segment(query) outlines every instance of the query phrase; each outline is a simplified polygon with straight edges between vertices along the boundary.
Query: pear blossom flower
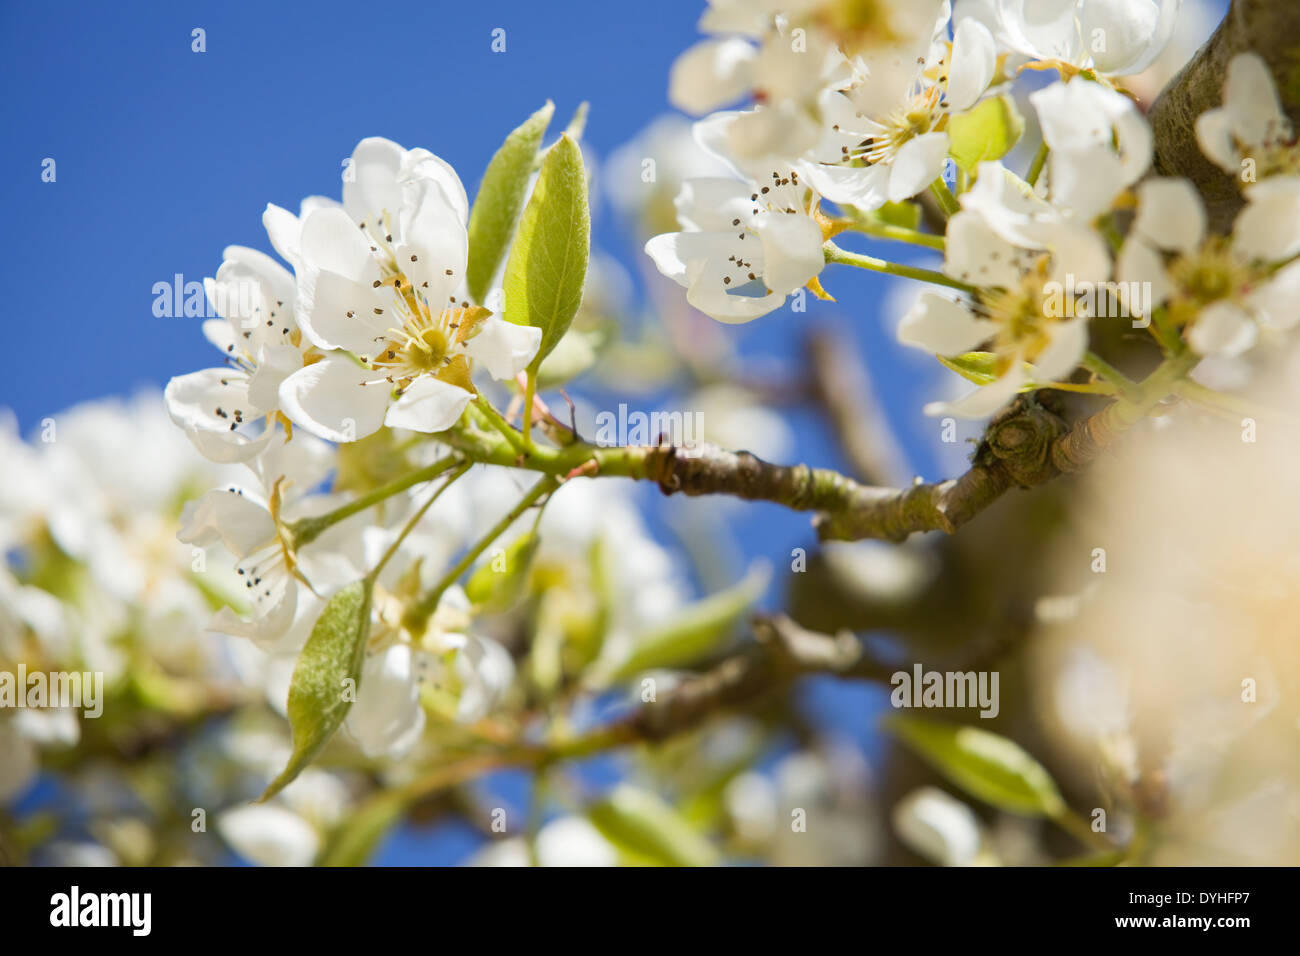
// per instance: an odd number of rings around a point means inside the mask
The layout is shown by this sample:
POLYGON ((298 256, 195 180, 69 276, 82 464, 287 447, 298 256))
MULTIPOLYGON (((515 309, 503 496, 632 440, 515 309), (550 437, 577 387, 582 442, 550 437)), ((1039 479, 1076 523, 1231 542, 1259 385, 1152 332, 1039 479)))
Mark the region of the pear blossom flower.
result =
POLYGON ((1300 211, 1296 204, 1297 176, 1274 176, 1246 188, 1247 205, 1238 215, 1230 238, 1207 237, 1206 214, 1199 195, 1188 180, 1159 178, 1146 181, 1138 188, 1139 209, 1116 265, 1120 283, 1150 282, 1152 307, 1165 306, 1174 327, 1188 327, 1187 340, 1194 350, 1203 355, 1238 356, 1255 345, 1262 329, 1277 332, 1288 330, 1300 319, 1295 307, 1300 285, 1300 211))
POLYGON ((1087 316, 1084 309, 1055 309, 1050 300, 1051 285, 1074 273, 1080 281, 1099 282, 1110 278, 1111 262, 1104 246, 1091 230, 1075 224, 996 163, 983 163, 976 184, 961 197, 963 209, 949 220, 944 271, 976 288, 973 297, 958 300, 933 292, 924 292, 899 324, 899 341, 945 356, 958 356, 989 341, 996 358, 997 380, 953 402, 929 404, 925 413, 979 419, 994 412, 1030 383, 1049 383, 1066 377, 1077 365, 1088 345, 1087 316))
POLYGON ((997 45, 987 28, 973 17, 959 21, 951 45, 946 40, 946 21, 938 23, 927 54, 905 63, 882 58, 873 64, 868 78, 845 91, 826 90, 819 99, 824 127, 820 143, 802 165, 811 184, 827 199, 868 210, 915 196, 942 175, 949 150, 949 137, 943 128, 948 114, 967 110, 979 100, 993 79, 997 68, 997 45))
POLYGON ((1240 182, 1250 182, 1276 175, 1300 175, 1300 150, 1296 149, 1298 139, 1286 114, 1282 109, 1271 73, 1265 61, 1255 52, 1238 53, 1229 63, 1223 90, 1223 106, 1206 111, 1196 118, 1195 127, 1198 143, 1205 156, 1240 182), (1248 164, 1254 166, 1248 179, 1248 164))
POLYGON ((278 388, 283 379, 304 366, 304 341, 294 316, 296 293, 293 275, 270 257, 249 247, 229 246, 215 277, 204 280, 206 295, 221 317, 204 321, 203 335, 224 353, 230 366, 203 370, 172 378, 164 392, 168 412, 204 456, 216 462, 247 461, 264 449, 274 433, 273 420, 279 411, 278 388))
MULTIPOLYGON (((426 150, 406 150, 391 141, 375 138, 362 140, 352 156, 352 180, 345 182, 342 206, 317 206, 301 220, 295 253, 300 256, 298 320, 308 339, 329 355, 286 378, 278 395, 289 419, 328 441, 350 442, 371 434, 384 424, 429 433, 442 431, 454 424, 475 392, 470 375, 477 360, 497 379, 511 378, 528 366, 540 343, 540 329, 511 324, 462 298, 468 247, 466 224, 468 205, 459 179, 449 165, 426 150)), ((290 227, 285 244, 295 243, 290 227)))
POLYGON ((694 307, 720 321, 731 323, 747 322, 782 306, 787 296, 816 277, 824 266, 823 231, 815 215, 818 196, 801 181, 799 171, 787 165, 770 170, 770 176, 741 180, 714 178, 686 180, 675 202, 683 231, 654 236, 644 248, 662 274, 687 289, 687 299, 694 307))
POLYGON ((1141 72, 1159 56, 1173 35, 1181 0, 998 0, 997 7, 1002 35, 1016 52, 1068 74, 1089 71, 1110 76, 1126 76, 1141 72))
POLYGON ((470 604, 462 589, 454 586, 443 595, 423 636, 413 643, 398 622, 403 604, 392 595, 380 591, 375 598, 380 623, 371 640, 391 637, 391 643, 365 658, 356 702, 349 711, 346 726, 365 754, 372 757, 383 756, 399 759, 410 753, 422 736, 427 720, 421 689, 431 684, 437 694, 452 702, 450 718, 469 725, 491 714, 513 681, 515 672, 512 656, 497 642, 469 633, 470 604))
POLYGON ((204 548, 220 543, 237 559, 236 571, 252 609, 252 618, 242 618, 229 607, 219 608, 209 628, 217 632, 250 638, 268 648, 286 634, 294 623, 298 606, 298 583, 310 581, 314 589, 331 590, 357 577, 356 565, 331 549, 350 540, 345 527, 328 528, 311 546, 318 557, 308 578, 293 540, 285 533, 284 522, 293 512, 301 515, 328 505, 329 497, 290 493, 290 488, 308 490, 324 477, 332 463, 328 445, 300 435, 291 442, 268 450, 266 460, 257 462, 260 490, 235 485, 213 490, 184 506, 178 540, 204 548))

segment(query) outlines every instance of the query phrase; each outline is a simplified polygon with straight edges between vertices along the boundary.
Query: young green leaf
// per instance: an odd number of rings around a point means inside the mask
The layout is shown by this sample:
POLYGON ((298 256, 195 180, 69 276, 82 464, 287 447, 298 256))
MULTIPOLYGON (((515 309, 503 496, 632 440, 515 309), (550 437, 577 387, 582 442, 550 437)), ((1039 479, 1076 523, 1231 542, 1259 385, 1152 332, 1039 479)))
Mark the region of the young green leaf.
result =
POLYGON ((565 334, 581 303, 589 257, 590 225, 586 177, 581 152, 575 141, 565 134, 548 150, 532 195, 525 207, 506 267, 504 318, 517 324, 535 326, 542 330, 542 342, 529 370, 532 374, 565 334))
POLYGON ((588 817, 601 833, 633 862, 673 866, 709 866, 717 863, 718 855, 714 847, 702 836, 669 804, 656 794, 625 784, 619 784, 604 800, 588 808, 588 817))
POLYGON ((529 530, 501 551, 496 551, 473 572, 465 586, 465 592, 470 601, 491 611, 504 610, 511 606, 519 595, 527 579, 527 572, 540 542, 539 535, 529 530))
POLYGON ((976 351, 950 357, 939 355, 937 357, 941 364, 979 386, 989 385, 999 377, 996 367, 996 355, 991 352, 980 352, 976 351))
POLYGON ((770 572, 766 566, 758 565, 739 582, 702 600, 687 606, 661 623, 634 637, 630 655, 615 667, 607 680, 614 682, 629 679, 648 670, 682 666, 696 662, 723 647, 733 635, 739 623, 766 588, 770 572))
POLYGON ((544 135, 554 112, 553 102, 548 102, 509 135, 488 164, 470 216, 468 225, 469 255, 466 277, 470 296, 477 302, 483 302, 492 279, 507 250, 523 205, 528 182, 544 135))
POLYGON ((299 656, 292 676, 288 700, 288 713, 293 739, 293 751, 286 767, 259 799, 264 802, 289 784, 315 757, 343 721, 359 687, 361 667, 369 626, 372 583, 367 579, 350 584, 334 595, 325 606, 299 656))
POLYGON ((974 172, 979 163, 1000 159, 1012 149, 1024 131, 1024 121, 1010 97, 1004 95, 986 99, 970 110, 950 117, 948 127, 951 156, 960 167, 968 172, 974 172))
POLYGON ((1066 805, 1048 771, 1011 739, 973 727, 947 724, 905 716, 887 718, 884 725, 947 778, 970 794, 1002 810, 1025 816, 1057 817, 1066 810, 1066 805))

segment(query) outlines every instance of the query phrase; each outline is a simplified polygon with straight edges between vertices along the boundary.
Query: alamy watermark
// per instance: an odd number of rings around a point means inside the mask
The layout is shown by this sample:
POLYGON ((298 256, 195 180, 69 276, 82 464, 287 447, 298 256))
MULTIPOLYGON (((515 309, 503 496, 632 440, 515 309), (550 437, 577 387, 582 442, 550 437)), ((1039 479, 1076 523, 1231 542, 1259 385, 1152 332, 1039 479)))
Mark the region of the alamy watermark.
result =
POLYGON ((610 446, 663 444, 692 448, 703 438, 703 412, 628 411, 627 403, 620 403, 616 412, 608 410, 600 411, 595 417, 596 431, 594 438, 597 445, 610 446))
POLYGON ((0 708, 80 708, 85 718, 99 718, 103 710, 103 672, 28 672, 24 663, 18 663, 17 672, 0 671, 0 708))
POLYGON ((1147 281, 1107 282, 1078 281, 1072 273, 1066 273, 1064 284, 1055 280, 1044 283, 1044 315, 1053 318, 1094 317, 1111 318, 1132 318, 1132 328, 1149 327, 1153 296, 1152 284, 1147 281))
POLYGON ((980 718, 995 718, 1000 711, 999 694, 999 671, 982 671, 952 672, 925 671, 922 664, 915 663, 911 672, 899 671, 891 675, 890 683, 895 686, 889 699, 895 708, 957 708, 980 707, 980 718))

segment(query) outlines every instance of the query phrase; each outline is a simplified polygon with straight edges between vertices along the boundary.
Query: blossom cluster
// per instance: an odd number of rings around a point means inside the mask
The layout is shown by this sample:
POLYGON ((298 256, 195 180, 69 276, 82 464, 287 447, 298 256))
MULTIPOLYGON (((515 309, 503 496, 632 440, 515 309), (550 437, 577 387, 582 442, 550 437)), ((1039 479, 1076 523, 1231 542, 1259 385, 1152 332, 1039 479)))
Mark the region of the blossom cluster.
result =
POLYGON ((700 114, 750 95, 749 107, 710 113, 694 124, 696 142, 732 169, 732 176, 686 180, 675 201, 681 230, 656 236, 645 247, 661 273, 685 287, 688 302, 722 322, 744 322, 772 312, 805 289, 824 298, 822 270, 831 261, 890 271, 889 264, 840 256, 831 236, 855 231, 918 242, 928 235, 871 227, 928 216, 939 221, 942 273, 930 279, 949 291, 924 291, 899 324, 899 340, 951 360, 979 351, 982 388, 956 401, 931 403, 930 414, 985 418, 1023 390, 1068 380, 1089 352, 1089 322, 1098 317, 1097 289, 1116 300, 1114 310, 1159 333, 1167 350, 1180 338, 1199 354, 1233 357, 1294 324, 1300 229, 1296 139, 1263 61, 1254 53, 1239 54, 1228 67, 1223 106, 1200 115, 1195 128, 1203 153, 1237 180, 1246 201, 1229 237, 1210 235, 1202 199, 1188 180, 1153 173, 1153 132, 1121 79, 1149 67, 1170 41, 1179 7, 1177 0, 1088 0, 1046 5, 1001 0, 857 5, 832 2, 732 3, 716 0, 699 23, 711 36, 683 54, 673 69, 670 96, 679 107, 700 114), (1027 94, 1040 137, 1039 152, 1023 177, 1010 166, 1024 122, 1015 103, 1018 92, 1047 69, 1060 77, 1027 94), (1082 293, 1064 307, 1050 299, 1063 288, 1082 293))

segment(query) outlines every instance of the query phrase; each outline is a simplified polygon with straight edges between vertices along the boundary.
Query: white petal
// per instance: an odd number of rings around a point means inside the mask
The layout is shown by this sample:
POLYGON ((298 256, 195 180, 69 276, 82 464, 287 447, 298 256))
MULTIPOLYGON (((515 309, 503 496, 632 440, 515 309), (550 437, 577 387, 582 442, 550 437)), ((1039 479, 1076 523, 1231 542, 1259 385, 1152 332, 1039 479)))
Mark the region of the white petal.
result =
POLYGON ((948 150, 948 138, 946 133, 932 132, 913 138, 904 144, 893 161, 888 190, 889 201, 898 202, 918 194, 942 174, 948 150))
POLYGON ((413 187, 414 195, 408 197, 411 203, 401 217, 401 237, 394 247, 398 266, 414 282, 418 290, 436 311, 445 307, 464 279, 468 249, 466 224, 436 181, 428 180, 413 187))
POLYGON ((983 287, 997 286, 1010 287, 1019 281, 1022 271, 1020 261, 1022 251, 993 231, 983 217, 971 211, 964 210, 952 216, 947 225, 944 270, 947 275, 967 283, 983 287))
POLYGON ((1199 246, 1205 236, 1206 216, 1201 198, 1189 180, 1182 178, 1153 178, 1142 183, 1138 188, 1139 205, 1133 228, 1161 249, 1188 252, 1199 246))
POLYGON ((945 356, 955 356, 971 351, 994 334, 998 328, 995 322, 978 318, 963 305, 936 293, 925 291, 899 323, 898 338, 900 342, 945 356))
POLYGON ((1050 342, 1035 359, 1033 376, 1034 382, 1045 383, 1059 381, 1067 377, 1077 366, 1087 349, 1088 339, 1087 317, 1054 323, 1049 330, 1050 342))
POLYGON ((351 165, 343 185, 343 207, 354 223, 367 222, 386 212, 395 219, 402 207, 402 190, 398 178, 405 152, 399 144, 381 137, 371 137, 360 141, 352 154, 351 165))
POLYGON ((1163 261, 1157 252, 1137 234, 1129 234, 1116 261, 1116 280, 1122 288, 1127 308, 1135 316, 1145 315, 1148 307, 1153 308, 1166 302, 1173 288, 1163 261), (1139 289, 1136 299, 1130 291, 1135 283, 1139 289))
POLYGON ((222 812, 217 817, 217 829, 224 840, 245 859, 262 866, 279 866, 302 867, 311 865, 319 849, 320 839, 314 828, 298 815, 278 805, 240 805, 222 812))
POLYGON ((262 221, 273 247, 279 255, 297 269, 301 260, 300 237, 302 223, 296 215, 276 205, 268 203, 262 217, 262 221))
POLYGON ((1094 65, 1099 71, 1114 75, 1132 75, 1142 71, 1161 53, 1172 35, 1180 0, 1159 0, 1159 4, 1150 0, 1088 0, 1080 5, 1081 36, 1092 55, 1094 65), (1105 38, 1104 48, 1100 49, 1091 41, 1095 37, 1105 38))
POLYGON ((1188 342, 1197 353, 1204 355, 1237 356, 1248 350, 1256 341, 1258 334, 1257 326, 1243 310, 1229 301, 1222 300, 1211 304, 1202 310, 1188 333, 1188 342))
POLYGON ((279 389, 280 407, 292 421, 318 437, 334 442, 352 442, 373 433, 382 426, 389 399, 389 386, 385 381, 366 385, 376 377, 374 373, 360 367, 344 356, 334 353, 286 378, 279 389))
POLYGON ((733 229, 732 222, 738 218, 747 223, 752 217, 754 204, 749 197, 756 189, 754 184, 739 180, 715 177, 685 179, 674 201, 679 223, 688 231, 715 231, 733 229))
POLYGON ((695 115, 703 115, 739 98, 745 93, 752 80, 752 64, 757 54, 755 48, 743 39, 733 37, 719 40, 707 40, 694 45, 679 56, 672 66, 669 81, 669 101, 678 108, 695 115))
POLYGON ((247 374, 229 368, 203 370, 171 379, 164 392, 166 407, 173 422, 182 428, 202 454, 211 460, 224 463, 249 460, 261 451, 269 438, 269 432, 251 436, 248 429, 230 428, 239 424, 235 419, 236 411, 248 423, 254 423, 266 409, 256 405, 250 396, 247 374))
POLYGON ((1246 298, 1249 306, 1256 313, 1258 320, 1270 328, 1279 329, 1290 329, 1300 322, 1300 310, 1295 307, 1300 298, 1300 259, 1280 269, 1246 298))
POLYGON ((1001 4, 1002 25, 1012 46, 1019 51, 1040 59, 1058 58, 1074 64, 1080 57, 1081 41, 1076 19, 1076 0, 1004 0, 1001 4))
POLYGON ((431 180, 437 183, 452 206, 461 222, 467 222, 469 208, 467 196, 463 183, 451 165, 439 157, 423 148, 416 148, 406 152, 399 175, 403 183, 417 183, 424 180, 431 180))
POLYGON ((415 380, 388 410, 384 423, 391 427, 402 428, 425 433, 434 433, 446 430, 456 423, 472 396, 467 390, 426 375, 415 380))
POLYGON ((993 36, 983 24, 972 18, 966 18, 957 23, 954 35, 951 62, 948 69, 947 102, 952 111, 960 112, 967 109, 975 103, 991 82, 996 68, 997 50, 993 36))
POLYGON ((1282 111, 1270 71, 1262 57, 1252 52, 1238 53, 1229 63, 1224 88, 1224 104, 1231 118, 1233 132, 1239 141, 1251 147, 1258 147, 1279 133, 1288 134, 1291 126, 1282 111))
POLYGON ((1027 380, 1026 374, 1021 364, 1017 362, 1006 374, 996 381, 952 402, 937 402, 927 404, 924 409, 926 415, 935 417, 948 416, 971 419, 985 418, 1002 408, 1018 393, 1027 380))
POLYGON ((970 807, 935 787, 925 786, 911 792, 895 805, 892 815, 894 827, 902 841, 919 854, 941 866, 964 866, 973 863, 979 852, 981 840, 979 821, 970 807))
POLYGON ((475 363, 482 364, 493 378, 500 380, 510 380, 526 368, 536 354, 541 341, 541 329, 534 327, 515 324, 494 315, 486 319, 475 336, 467 342, 466 350, 475 363))
POLYGON ((514 663, 508 652, 495 641, 469 636, 464 647, 457 653, 455 667, 463 687, 457 703, 456 720, 461 723, 473 723, 489 715, 504 695, 514 678, 514 663))
POLYGON ((329 270, 308 269, 303 273, 298 315, 299 324, 310 342, 322 350, 345 349, 366 357, 375 349, 376 341, 395 323, 385 316, 395 307, 393 291, 389 287, 373 288, 373 281, 359 281, 329 270))
POLYGON ((370 251, 369 239, 359 228, 357 222, 339 207, 327 207, 313 211, 303 220, 300 246, 303 263, 315 269, 328 270, 350 279, 367 284, 380 277, 378 267, 370 251))
POLYGON ((1233 175, 1239 175, 1241 156, 1233 139, 1232 116, 1226 108, 1216 108, 1205 111, 1195 119, 1195 130, 1198 143, 1203 154, 1216 165, 1233 175))
POLYGON ((249 397, 254 407, 264 414, 278 410, 278 390, 280 385, 287 376, 303 366, 302 356, 298 349, 289 345, 264 348, 262 352, 261 361, 248 382, 249 397))
POLYGON ((287 578, 277 584, 271 595, 258 594, 254 616, 250 619, 239 618, 229 607, 219 608, 208 627, 209 631, 248 639, 267 649, 277 644, 290 630, 294 622, 298 601, 298 585, 295 580, 287 578))
POLYGON ((364 663, 356 701, 348 713, 347 726, 365 754, 371 757, 387 756, 398 760, 407 754, 418 740, 425 726, 425 714, 419 698, 419 685, 414 671, 411 650, 406 644, 395 644, 383 651, 368 657, 364 663))
POLYGON ((1079 221, 1090 222, 1109 210, 1116 196, 1125 188, 1127 175, 1120 157, 1107 147, 1089 146, 1054 149, 1049 156, 1049 182, 1053 205, 1069 210, 1079 221))
POLYGON ((847 167, 808 163, 801 166, 801 170, 815 190, 821 195, 832 202, 850 205, 864 211, 875 210, 889 201, 890 167, 880 164, 864 167, 847 167))
POLYGON ((1288 175, 1270 177, 1246 189, 1247 204, 1234 221, 1232 241, 1234 254, 1246 261, 1277 262, 1287 260, 1300 253, 1300 176, 1288 175))
POLYGON ((813 218, 804 214, 764 213, 757 218, 755 223, 763 249, 763 280, 771 291, 778 293, 789 293, 802 286, 821 271, 825 262, 821 229, 813 218))
POLYGON ((220 542, 236 557, 245 557, 273 542, 276 535, 275 525, 265 505, 246 493, 223 489, 208 492, 198 499, 185 503, 177 536, 180 541, 202 547, 207 547, 220 542))

